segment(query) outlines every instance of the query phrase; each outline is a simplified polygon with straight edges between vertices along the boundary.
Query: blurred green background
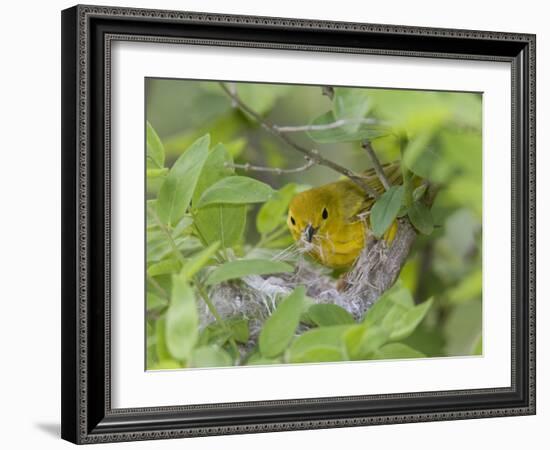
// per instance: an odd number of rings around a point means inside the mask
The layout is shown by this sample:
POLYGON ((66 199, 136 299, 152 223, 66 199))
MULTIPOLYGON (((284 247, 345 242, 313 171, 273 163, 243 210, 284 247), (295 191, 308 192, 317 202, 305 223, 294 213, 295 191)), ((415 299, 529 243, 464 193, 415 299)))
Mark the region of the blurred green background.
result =
MULTIPOLYGON (((433 296, 433 304, 421 322, 403 342, 426 356, 447 356, 481 354, 482 310, 482 94, 426 91, 354 88, 337 92, 363 101, 366 106, 360 115, 373 119, 393 131, 371 139, 372 145, 382 163, 401 159, 400 136, 406 136, 408 141, 403 157, 407 166, 416 174, 440 187, 431 210, 434 228, 428 236, 420 234, 400 276, 400 283, 418 304, 433 296)), ((211 147, 221 142, 235 163, 284 168, 303 166, 304 160, 300 154, 269 133, 237 108, 216 82, 156 79, 146 80, 147 120, 158 135, 165 151, 165 165, 168 169, 201 135, 209 134, 211 147)), ((317 86, 235 83, 236 92, 245 103, 272 123, 279 125, 307 125, 335 107, 332 100, 317 86)), ((370 162, 358 139, 328 139, 302 132, 292 134, 292 139, 306 147, 318 149, 322 155, 358 172, 370 167, 370 162)), ((339 178, 339 174, 325 167, 315 166, 308 171, 295 174, 235 171, 239 174, 255 178, 278 190, 292 182, 303 188, 321 185, 339 178)), ((159 329, 157 322, 167 311, 167 305, 153 295, 148 301, 148 367, 153 368, 171 367, 172 363, 159 365, 159 361, 174 358, 158 356, 159 329)), ((236 252, 245 255, 262 237, 256 219, 262 204, 248 205, 245 230, 236 252)), ((164 176, 149 176, 147 182, 147 196, 150 202, 157 197, 164 176)), ((273 242, 273 248, 284 248, 291 241, 282 224, 280 242, 273 242)), ((169 282, 161 277, 156 281, 169 289, 169 282)))

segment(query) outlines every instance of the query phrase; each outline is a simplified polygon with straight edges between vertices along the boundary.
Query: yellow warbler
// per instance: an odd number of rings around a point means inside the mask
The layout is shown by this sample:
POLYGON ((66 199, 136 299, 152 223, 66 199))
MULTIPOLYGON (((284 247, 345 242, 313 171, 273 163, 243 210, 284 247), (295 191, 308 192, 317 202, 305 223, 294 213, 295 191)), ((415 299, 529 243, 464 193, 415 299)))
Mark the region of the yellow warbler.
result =
MULTIPOLYGON (((365 216, 374 203, 373 199, 367 196, 364 191, 349 179, 344 179, 299 193, 291 201, 288 212, 287 223, 294 240, 303 245, 311 256, 324 265, 333 268, 346 268, 352 265, 365 245, 365 216)), ((399 163, 392 163, 382 166, 386 176, 391 184, 400 184, 402 180, 401 171, 399 163)), ((383 193, 384 189, 374 170, 370 169, 363 174, 365 182, 379 193, 383 193)), ((391 242, 396 232, 395 222, 384 237, 391 242)))

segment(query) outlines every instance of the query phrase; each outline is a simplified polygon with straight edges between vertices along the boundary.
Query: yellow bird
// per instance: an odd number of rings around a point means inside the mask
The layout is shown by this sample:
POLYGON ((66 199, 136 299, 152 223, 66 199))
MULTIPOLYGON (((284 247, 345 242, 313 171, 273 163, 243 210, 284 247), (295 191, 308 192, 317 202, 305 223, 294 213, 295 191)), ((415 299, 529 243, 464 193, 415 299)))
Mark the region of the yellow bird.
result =
MULTIPOLYGON (((374 202, 363 190, 349 179, 344 179, 299 193, 290 201, 287 223, 294 240, 302 245, 308 253, 323 265, 333 268, 347 268, 351 266, 359 255, 365 244, 366 225, 368 221, 367 214, 374 202)), ((402 184, 401 165, 397 162, 384 165, 383 169, 389 182, 393 185, 402 184)), ((379 193, 383 193, 384 189, 374 170, 370 169, 363 174, 365 182, 379 193)), ((395 221, 384 237, 390 243, 398 229, 395 221)))

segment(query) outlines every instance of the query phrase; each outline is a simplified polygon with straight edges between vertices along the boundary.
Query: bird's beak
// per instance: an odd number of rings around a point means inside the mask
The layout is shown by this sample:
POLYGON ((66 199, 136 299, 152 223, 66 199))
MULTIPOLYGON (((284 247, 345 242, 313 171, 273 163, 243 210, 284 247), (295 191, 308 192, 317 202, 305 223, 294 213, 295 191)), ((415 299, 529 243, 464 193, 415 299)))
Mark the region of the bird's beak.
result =
POLYGON ((313 228, 311 224, 308 224, 304 230, 304 235, 306 238, 307 242, 311 243, 312 241, 313 236, 315 232, 315 228, 313 228))

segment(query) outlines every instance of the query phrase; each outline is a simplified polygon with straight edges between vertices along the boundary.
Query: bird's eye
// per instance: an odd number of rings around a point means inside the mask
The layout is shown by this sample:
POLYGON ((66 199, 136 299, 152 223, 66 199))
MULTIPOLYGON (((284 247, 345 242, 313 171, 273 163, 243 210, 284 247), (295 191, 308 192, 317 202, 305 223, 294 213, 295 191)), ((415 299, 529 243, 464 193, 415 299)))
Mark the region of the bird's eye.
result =
POLYGON ((326 208, 324 208, 322 212, 322 218, 326 220, 328 217, 328 212, 326 208))
POLYGON ((292 225, 296 225, 295 219, 291 216, 290 218, 292 225))

